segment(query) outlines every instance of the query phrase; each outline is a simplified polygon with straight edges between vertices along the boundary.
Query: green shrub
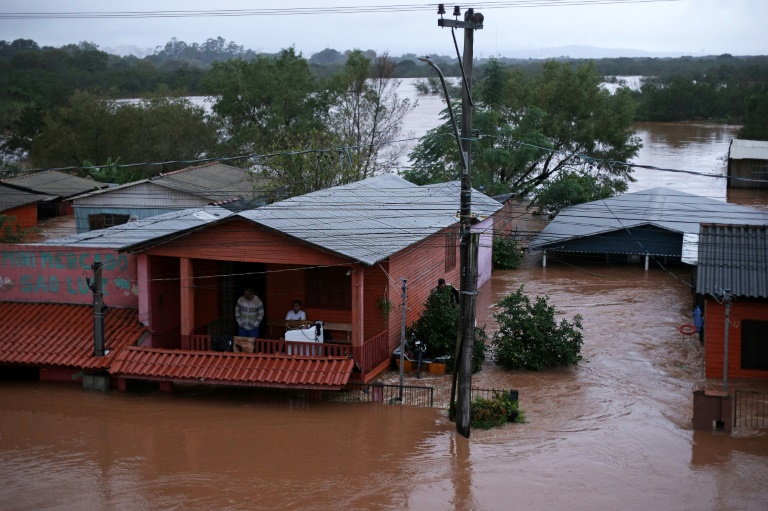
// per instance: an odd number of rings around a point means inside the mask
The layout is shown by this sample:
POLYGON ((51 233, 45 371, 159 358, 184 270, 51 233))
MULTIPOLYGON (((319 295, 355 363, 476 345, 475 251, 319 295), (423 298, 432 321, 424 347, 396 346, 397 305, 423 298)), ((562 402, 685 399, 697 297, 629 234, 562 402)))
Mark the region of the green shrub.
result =
POLYGON ((470 403, 470 424, 472 428, 488 429, 501 426, 508 422, 525 423, 525 417, 524 411, 519 409, 518 400, 512 401, 508 392, 495 393, 493 399, 486 399, 482 397, 477 397, 470 403))
MULTIPOLYGON (((408 349, 412 352, 414 347, 413 343, 417 340, 424 341, 428 347, 424 358, 431 359, 444 356, 450 357, 446 362, 448 371, 453 369, 460 313, 459 306, 451 301, 450 285, 443 290, 436 290, 431 293, 425 303, 425 308, 418 320, 414 324, 407 328, 408 349)), ((475 333, 473 349, 472 372, 476 372, 480 370, 486 357, 487 345, 487 336, 484 328, 475 328, 475 333)))
POLYGON ((505 369, 529 369, 538 370, 545 367, 575 365, 582 358, 580 353, 583 342, 581 316, 576 314, 571 323, 564 319, 558 324, 555 318, 555 309, 547 303, 548 297, 539 297, 533 302, 524 294, 522 285, 516 292, 507 296, 499 302, 499 310, 494 316, 500 328, 493 336, 492 344, 495 349, 496 364, 505 369))
POLYGON ((502 236, 495 236, 493 240, 492 256, 492 260, 494 268, 505 269, 515 269, 519 268, 522 262, 522 255, 520 250, 516 241, 502 236))

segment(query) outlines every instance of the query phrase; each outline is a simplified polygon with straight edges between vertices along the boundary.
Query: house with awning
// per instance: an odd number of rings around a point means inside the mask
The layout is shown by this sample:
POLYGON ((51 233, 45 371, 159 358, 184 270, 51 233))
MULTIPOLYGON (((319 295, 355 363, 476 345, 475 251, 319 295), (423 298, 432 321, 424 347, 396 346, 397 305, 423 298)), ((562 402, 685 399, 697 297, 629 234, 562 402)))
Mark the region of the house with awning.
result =
POLYGON ((542 251, 545 267, 548 254, 563 255, 590 256, 606 262, 645 262, 646 271, 652 258, 663 263, 678 262, 695 265, 698 252, 699 226, 703 223, 727 223, 761 225, 768 223, 768 213, 744 206, 737 205, 668 188, 653 188, 577 205, 563 209, 536 237, 527 247, 531 250, 542 251))
MULTIPOLYGON (((347 185, 330 188, 250 210, 235 212, 209 207, 168 214, 50 242, 67 249, 110 246, 116 254, 135 261, 136 316, 146 331, 139 343, 117 349, 107 371, 121 388, 129 380, 149 380, 169 384, 175 382, 309 389, 341 389, 351 379, 368 382, 389 367, 392 351, 400 343, 401 307, 405 301, 407 325, 416 320, 440 277, 456 284, 459 280, 458 195, 453 186, 417 186, 389 173, 347 185), (252 287, 265 304, 265 317, 259 337, 254 340, 254 354, 212 351, 213 337, 235 334, 234 304, 245 288, 252 287), (301 341, 285 340, 285 315, 294 300, 301 300, 309 320, 324 324, 325 340, 310 352, 300 349, 301 341), (407 297, 401 290, 406 283, 407 297)), ((473 190, 471 211, 477 224, 488 219, 502 204, 473 190)))

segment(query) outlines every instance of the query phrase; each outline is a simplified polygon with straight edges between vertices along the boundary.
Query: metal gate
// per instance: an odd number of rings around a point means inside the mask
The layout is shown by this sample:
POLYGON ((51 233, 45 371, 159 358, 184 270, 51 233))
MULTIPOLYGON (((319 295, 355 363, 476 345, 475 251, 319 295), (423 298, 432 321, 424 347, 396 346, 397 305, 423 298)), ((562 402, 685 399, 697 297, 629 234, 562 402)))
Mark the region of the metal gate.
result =
POLYGON ((768 428, 768 392, 737 390, 734 393, 734 410, 733 423, 735 428, 760 429, 768 428))

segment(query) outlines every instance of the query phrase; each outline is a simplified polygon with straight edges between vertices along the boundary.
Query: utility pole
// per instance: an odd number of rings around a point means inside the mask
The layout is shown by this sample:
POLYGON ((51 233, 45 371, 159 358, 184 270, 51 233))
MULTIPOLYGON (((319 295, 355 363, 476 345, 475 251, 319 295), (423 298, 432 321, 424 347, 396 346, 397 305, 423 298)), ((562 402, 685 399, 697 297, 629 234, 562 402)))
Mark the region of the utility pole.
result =
POLYGON ((407 278, 401 278, 402 284, 401 288, 402 290, 401 330, 400 359, 399 369, 400 367, 399 382, 400 386, 399 393, 399 399, 401 403, 403 398, 404 370, 405 335, 406 327, 407 301, 407 278))
MULTIPOLYGON (((449 413, 452 418, 455 413, 457 432, 468 438, 470 434, 470 419, 472 347, 476 314, 477 280, 477 257, 479 236, 471 234, 471 148, 472 100, 471 96, 474 30, 482 29, 484 16, 470 8, 465 11, 463 22, 458 19, 460 12, 459 6, 455 6, 453 14, 456 19, 438 19, 438 27, 464 28, 462 107, 461 122, 461 156, 464 162, 461 184, 460 231, 460 258, 461 274, 460 279, 461 303, 460 330, 459 357, 455 362, 454 383, 452 387, 450 409, 449 413), (457 403, 454 407, 454 395, 458 379, 457 403)), ((445 14, 444 5, 439 3, 438 14, 445 14)))

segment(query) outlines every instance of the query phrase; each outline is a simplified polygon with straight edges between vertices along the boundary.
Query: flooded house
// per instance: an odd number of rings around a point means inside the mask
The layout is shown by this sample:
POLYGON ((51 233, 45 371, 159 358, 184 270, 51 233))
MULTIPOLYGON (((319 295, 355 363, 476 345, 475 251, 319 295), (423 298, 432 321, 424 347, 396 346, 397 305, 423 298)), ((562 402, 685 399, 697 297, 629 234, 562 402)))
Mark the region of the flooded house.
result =
MULTIPOLYGON (((389 367, 392 351, 400 341, 403 278, 408 285, 406 324, 416 320, 438 279, 459 282, 458 225, 459 195, 453 186, 417 186, 389 173, 347 185, 322 190, 250 210, 236 212, 210 206, 171 213, 53 241, 35 248, 7 247, 9 264, 15 261, 29 273, 23 280, 29 307, 43 305, 45 289, 36 285, 54 282, 58 295, 75 277, 56 274, 56 270, 88 273, 82 253, 100 253, 100 259, 114 258, 114 265, 104 264, 108 356, 106 371, 114 384, 123 389, 130 380, 151 380, 169 388, 173 382, 328 390, 343 388, 350 379, 367 383, 389 367), (252 288, 264 303, 265 315, 251 354, 213 351, 215 338, 233 336, 237 331, 234 319, 235 303, 245 288, 252 288), (286 335, 285 317, 294 300, 301 300, 307 317, 323 339, 293 340, 286 335), (112 345, 110 317, 119 315, 112 308, 123 306, 133 318, 132 339, 112 345), (45 269, 50 275, 39 274, 41 250, 58 254, 46 257, 45 269), (32 263, 16 253, 28 249, 38 254, 32 263), (107 273, 123 266, 128 275, 117 277, 107 273)), ((474 190, 472 212, 477 225, 490 218, 502 205, 474 190)), ((71 377, 89 369, 80 362, 71 368, 71 377)), ((14 363, 0 349, 0 364, 14 363)), ((38 330, 38 343, 45 346, 44 331, 38 330)), ((91 299, 87 285, 81 301, 91 299)), ((20 285, 22 276, 16 276, 12 288, 20 285)), ((9 343, 27 342, 19 335, 9 343)))
POLYGON ((647 271, 651 261, 657 264, 682 263, 694 265, 697 257, 700 223, 728 223, 758 225, 768 224, 768 213, 748 207, 728 203, 667 188, 658 187, 564 208, 536 237, 527 248, 543 252, 543 265, 546 265, 548 255, 559 257, 575 257, 609 263, 643 263, 647 271))
POLYGON ((768 141, 760 141, 737 139, 733 139, 730 144, 728 154, 727 173, 728 179, 727 183, 728 188, 768 188, 768 141))
POLYGON ((274 200, 274 192, 269 186, 268 181, 247 170, 216 162, 212 162, 160 174, 154 177, 79 195, 72 199, 77 232, 82 233, 181 210, 220 204, 230 210, 241 210, 256 207, 274 200))
POLYGON ((696 273, 696 294, 703 302, 705 354, 705 370, 707 378, 723 378, 727 351, 727 374, 734 378, 768 378, 768 225, 702 224, 699 237, 696 273))
POLYGON ((69 199, 88 192, 107 188, 108 184, 53 170, 29 173, 0 180, 0 184, 8 188, 42 196, 42 200, 37 203, 37 220, 42 220, 69 215, 73 213, 72 204, 69 199))
POLYGON ((20 190, 0 184, 0 216, 6 217, 3 227, 15 232, 19 229, 27 229, 38 226, 38 204, 51 199, 52 197, 20 190))

